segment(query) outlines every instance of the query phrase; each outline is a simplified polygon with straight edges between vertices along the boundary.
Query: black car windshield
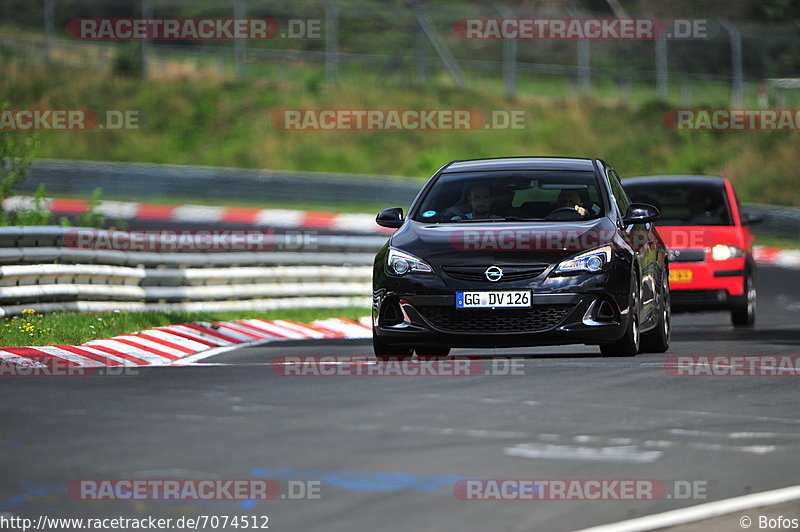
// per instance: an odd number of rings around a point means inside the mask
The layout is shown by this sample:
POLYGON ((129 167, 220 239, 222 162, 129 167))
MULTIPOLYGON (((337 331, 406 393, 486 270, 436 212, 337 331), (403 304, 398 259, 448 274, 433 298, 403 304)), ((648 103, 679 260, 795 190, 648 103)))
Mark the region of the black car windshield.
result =
POLYGON ((497 171, 492 172, 446 173, 441 175, 425 196, 420 207, 411 218, 417 221, 431 223, 450 223, 534 221, 580 221, 602 217, 605 211, 594 172, 576 171, 497 171))
POLYGON ((623 182, 624 188, 633 202, 646 203, 654 206, 659 209, 661 216, 656 224, 662 226, 728 226, 733 225, 730 211, 724 189, 718 185, 704 184, 669 183, 662 182, 627 184, 623 182))

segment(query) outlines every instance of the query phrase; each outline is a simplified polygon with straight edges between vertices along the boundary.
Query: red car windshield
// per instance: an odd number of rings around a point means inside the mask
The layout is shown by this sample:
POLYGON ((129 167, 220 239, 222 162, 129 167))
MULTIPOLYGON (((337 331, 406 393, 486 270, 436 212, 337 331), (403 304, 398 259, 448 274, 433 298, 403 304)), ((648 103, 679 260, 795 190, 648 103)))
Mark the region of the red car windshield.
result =
POLYGON ((734 225, 724 188, 710 184, 658 183, 647 184, 643 183, 624 184, 627 193, 633 202, 651 204, 660 210, 661 217, 655 224, 663 226, 727 226, 734 225))

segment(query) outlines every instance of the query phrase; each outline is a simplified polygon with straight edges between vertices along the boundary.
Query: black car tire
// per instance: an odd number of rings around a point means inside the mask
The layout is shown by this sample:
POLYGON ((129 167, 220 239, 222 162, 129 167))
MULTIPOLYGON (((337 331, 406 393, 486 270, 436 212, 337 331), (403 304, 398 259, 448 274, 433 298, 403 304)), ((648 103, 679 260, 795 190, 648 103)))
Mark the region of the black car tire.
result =
POLYGON ((417 356, 421 358, 439 358, 448 356, 450 352, 451 348, 449 347, 427 346, 417 346, 415 349, 417 356))
POLYGON ((752 270, 749 270, 745 281, 744 292, 744 296, 735 296, 734 304, 731 309, 731 321, 735 327, 753 327, 755 323, 757 296, 752 270))
POLYGON ((629 357, 634 356, 639 352, 640 346, 639 315, 639 289, 638 276, 634 276, 632 283, 632 289, 630 309, 630 316, 625 333, 622 338, 615 342, 607 344, 601 344, 600 347, 602 356, 611 357, 629 357))
POLYGON ((413 348, 391 344, 379 338, 373 331, 373 350, 376 357, 380 360, 403 359, 411 357, 413 353, 413 348))
POLYGON ((671 336, 671 311, 670 292, 668 278, 668 273, 665 269, 664 275, 662 275, 662 288, 661 307, 659 310, 659 317, 656 326, 651 330, 642 334, 640 352, 663 353, 668 350, 671 336))

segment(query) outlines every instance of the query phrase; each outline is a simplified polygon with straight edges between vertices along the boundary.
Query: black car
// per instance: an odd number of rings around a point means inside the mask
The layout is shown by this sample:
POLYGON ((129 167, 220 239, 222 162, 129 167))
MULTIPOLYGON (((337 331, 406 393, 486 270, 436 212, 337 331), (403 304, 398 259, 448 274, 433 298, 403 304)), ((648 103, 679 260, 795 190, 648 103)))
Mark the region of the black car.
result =
POLYGON ((447 355, 452 347, 511 347, 566 344, 599 345, 604 356, 634 356, 638 351, 666 352, 670 337, 670 309, 667 250, 652 223, 660 214, 654 206, 630 203, 615 171, 600 159, 520 157, 449 162, 437 171, 423 187, 404 218, 401 207, 384 210, 376 217, 379 225, 398 229, 376 256, 373 277, 373 345, 377 358, 432 357, 447 355))

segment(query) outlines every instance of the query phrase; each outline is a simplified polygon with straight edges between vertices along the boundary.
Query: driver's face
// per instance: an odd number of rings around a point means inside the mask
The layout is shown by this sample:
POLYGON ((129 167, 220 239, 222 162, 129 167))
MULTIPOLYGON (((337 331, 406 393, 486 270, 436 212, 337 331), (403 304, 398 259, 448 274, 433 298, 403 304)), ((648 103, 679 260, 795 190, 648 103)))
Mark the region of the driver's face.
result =
POLYGON ((558 207, 573 207, 576 205, 580 204, 580 198, 579 193, 567 191, 563 191, 559 196, 557 203, 558 207))
POLYGON ((492 197, 490 189, 483 187, 475 187, 470 192, 470 204, 474 215, 479 216, 488 216, 492 201, 492 197))

